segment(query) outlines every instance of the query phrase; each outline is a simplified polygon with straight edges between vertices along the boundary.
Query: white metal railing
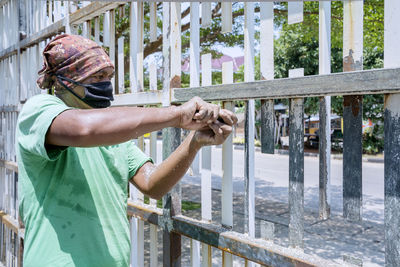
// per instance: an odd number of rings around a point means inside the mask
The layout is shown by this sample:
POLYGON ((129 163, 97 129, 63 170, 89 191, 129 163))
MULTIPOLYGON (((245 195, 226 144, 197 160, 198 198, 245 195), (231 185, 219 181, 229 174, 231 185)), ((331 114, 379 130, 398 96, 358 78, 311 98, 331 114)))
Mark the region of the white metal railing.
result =
MULTIPOLYGON (((211 88, 211 54, 200 55, 200 27, 209 28, 214 17, 211 2, 190 2, 190 89, 181 89, 181 3, 175 2, 152 3, 134 2, 86 2, 79 6, 70 1, 1 0, 0 5, 0 105, 1 122, 0 157, 0 261, 9 266, 19 266, 22 262, 20 246, 24 231, 18 227, 17 170, 15 163, 14 141, 16 120, 21 106, 32 95, 43 93, 36 86, 36 74, 42 63, 42 51, 46 43, 58 33, 80 33, 104 46, 118 70, 113 81, 117 93, 114 105, 168 105, 185 101, 198 94, 209 101, 219 100, 226 109, 233 109, 233 100, 246 99, 245 183, 245 235, 231 231, 233 225, 232 194, 232 137, 222 147, 223 175, 222 179, 221 222, 215 222, 211 216, 211 149, 202 149, 202 166, 197 159, 193 168, 199 170, 202 178, 201 199, 201 221, 182 216, 178 205, 180 201, 179 184, 163 200, 163 210, 157 209, 155 200, 150 200, 150 206, 143 204, 143 196, 132 185, 128 212, 131 216, 132 250, 132 266, 144 266, 144 222, 150 222, 150 266, 158 266, 157 229, 163 230, 163 262, 166 266, 180 263, 180 249, 180 235, 191 237, 191 261, 193 266, 211 266, 211 246, 222 250, 224 266, 233 266, 232 254, 256 262, 274 266, 304 264, 321 266, 333 264, 316 257, 304 254, 304 171, 302 165, 304 151, 302 146, 291 145, 289 195, 290 216, 289 231, 289 242, 295 251, 255 237, 254 156, 254 99, 263 99, 262 110, 271 110, 274 98, 289 98, 291 103, 290 114, 291 140, 302 140, 303 98, 307 96, 321 96, 320 112, 322 121, 326 126, 321 132, 323 148, 320 152, 320 218, 329 218, 330 162, 329 117, 331 95, 344 95, 354 104, 355 95, 387 93, 385 112, 385 166, 388 170, 385 175, 385 232, 386 264, 393 267, 400 264, 399 246, 400 200, 398 189, 400 175, 398 170, 400 146, 396 136, 400 131, 398 106, 400 85, 398 76, 400 59, 396 49, 399 42, 400 4, 395 0, 385 0, 385 67, 389 69, 330 75, 330 1, 321 1, 319 9, 320 76, 274 80, 273 13, 273 2, 260 2, 260 70, 263 81, 254 81, 254 3, 244 3, 244 18, 245 84, 233 84, 233 71, 232 62, 225 63, 222 70, 223 84, 211 88), (149 5, 149 43, 162 41, 163 66, 156 64, 156 55, 149 55, 149 89, 144 86, 144 5, 149 5), (125 54, 123 36, 116 36, 116 13, 129 17, 129 55, 125 54), (129 75, 130 93, 125 93, 125 60, 129 57, 129 75), (163 69, 163 88, 157 88, 157 69, 163 69), (156 25, 161 16, 163 25, 161 30, 156 25), (200 57, 202 61, 200 82, 200 57)), ((344 61, 346 71, 361 70, 357 62, 362 62, 363 21, 363 0, 345 0, 344 5, 344 30, 343 35, 344 61)), ((344 191, 344 218, 360 220, 361 211, 361 154, 346 153, 343 183, 354 191, 344 191)), ((163 133, 163 158, 167 157, 180 142, 180 130, 167 128, 163 133)), ((271 139, 273 135, 272 113, 263 112, 263 151, 271 154, 271 139)), ((222 32, 232 31, 232 4, 224 1, 220 7, 222 32)), ((288 11, 289 23, 302 23, 302 2, 290 2, 288 11)), ((353 110, 344 108, 345 123, 350 131, 358 132, 360 113, 351 115, 353 110)), ((148 153, 156 158, 157 134, 151 133, 148 153)), ((347 134, 346 149, 357 150, 358 137, 347 134)), ((138 145, 144 149, 143 138, 138 138, 138 145)))

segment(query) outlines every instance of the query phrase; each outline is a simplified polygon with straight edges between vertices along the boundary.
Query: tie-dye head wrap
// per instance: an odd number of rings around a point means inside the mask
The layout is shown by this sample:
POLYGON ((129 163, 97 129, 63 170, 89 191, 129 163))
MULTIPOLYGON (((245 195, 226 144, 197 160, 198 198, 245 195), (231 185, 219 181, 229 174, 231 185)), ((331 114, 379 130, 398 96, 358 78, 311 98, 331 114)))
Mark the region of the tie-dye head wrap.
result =
MULTIPOLYGON (((45 48, 43 52, 43 68, 38 72, 39 76, 37 83, 40 88, 45 89, 51 88, 55 81, 54 76, 59 75, 70 79, 79 82, 107 67, 115 68, 109 57, 103 49, 103 48, 96 43, 84 37, 75 35, 62 34, 53 39, 45 48)), ((73 84, 66 81, 67 86, 72 86, 73 84)))

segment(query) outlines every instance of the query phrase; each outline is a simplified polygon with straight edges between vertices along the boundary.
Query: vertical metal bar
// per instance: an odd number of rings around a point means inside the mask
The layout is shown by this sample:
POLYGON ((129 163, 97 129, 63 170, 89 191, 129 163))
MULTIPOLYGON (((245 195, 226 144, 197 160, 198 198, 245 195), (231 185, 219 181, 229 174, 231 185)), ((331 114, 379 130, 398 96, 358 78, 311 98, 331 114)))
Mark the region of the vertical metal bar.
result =
MULTIPOLYGON (((144 265, 144 222, 138 218, 131 217, 131 222, 131 266, 135 266, 140 267, 144 265)), ((139 202, 143 203, 144 195, 132 184, 130 184, 130 196, 133 202, 139 202)), ((143 141, 143 135, 137 139, 138 147, 144 152, 143 141)))
MULTIPOLYGON (((201 153, 202 157, 201 176, 201 214, 202 220, 208 221, 212 221, 212 195, 211 180, 212 176, 211 169, 211 159, 212 155, 211 146, 207 146, 202 148, 202 152, 201 153)), ((205 54, 201 56, 202 80, 202 86, 211 85, 212 81, 212 77, 211 64, 212 58, 211 54, 205 54)), ((202 244, 202 266, 211 266, 211 250, 210 245, 202 244)))
MULTIPOLYGON (((330 215, 330 171, 331 143, 331 97, 327 96, 328 97, 321 97, 319 101, 320 105, 319 110, 320 125, 319 130, 319 207, 319 219, 328 219, 330 215)), ((330 74, 331 65, 331 11, 331 5, 330 1, 321 1, 319 4, 319 74, 330 74)))
MULTIPOLYGON (((254 141, 255 135, 255 104, 254 100, 248 100, 245 105, 245 154, 244 152, 245 168, 244 172, 245 180, 245 198, 244 202, 245 206, 244 208, 245 218, 245 232, 251 237, 255 237, 255 180, 254 173, 255 167, 254 163, 255 153, 254 141)), ((245 22, 244 25, 244 78, 245 82, 249 82, 254 81, 254 2, 245 2, 244 11, 245 22)), ((255 264, 246 261, 246 266, 252 266, 255 264)))
POLYGON ((261 222, 260 220, 260 234, 262 239, 268 240, 273 242, 274 238, 274 234, 275 230, 274 223, 262 220, 261 222))
MULTIPOLYGON (((103 46, 108 47, 109 47, 110 43, 110 34, 109 30, 110 26, 110 11, 108 11, 104 13, 103 20, 103 46)), ((131 29, 130 36, 133 36, 132 31, 131 29)), ((130 21, 131 23, 132 18, 130 16, 130 21)), ((131 5, 132 7, 132 2, 131 5)), ((58 2, 57 0, 56 2, 58 2)), ((131 28, 132 30, 132 27, 131 28)), ((130 50, 131 52, 131 49, 130 50)))
MULTIPOLYGON (((198 87, 200 84, 200 34, 199 11, 200 2, 191 2, 190 5, 190 69, 190 87, 198 87)), ((201 261, 200 246, 200 242, 191 238, 191 267, 200 267, 201 261)), ((194 175, 200 175, 200 158, 201 152, 196 154, 196 156, 191 166, 194 175)))
POLYGON ((151 2, 149 3, 150 7, 150 42, 153 42, 157 40, 157 3, 155 2, 151 2))
POLYGON ((86 37, 87 39, 91 39, 92 30, 91 21, 89 20, 85 22, 87 31, 86 33, 86 37))
POLYGON ((94 24, 94 39, 96 43, 100 45, 100 17, 95 17, 94 24))
POLYGON ((293 2, 288 2, 288 24, 293 24, 298 23, 303 21, 303 1, 291 1, 293 2))
MULTIPOLYGON (((110 10, 109 17, 109 37, 110 35, 109 42, 109 47, 110 45, 109 54, 110 58, 112 63, 115 65, 115 10, 110 10)), ((115 88, 115 80, 114 76, 111 80, 112 83, 114 88, 115 88)))
MULTIPOLYGON (((190 67, 190 87, 198 87, 200 84, 200 33, 199 8, 200 4, 197 2, 191 2, 190 7, 190 67)), ((201 151, 196 156, 191 166, 193 171, 193 175, 200 175, 200 159, 201 151)))
POLYGON ((202 2, 201 5, 201 27, 204 28, 211 26, 211 2, 202 2))
POLYGON ((138 27, 134 30, 136 30, 136 34, 137 52, 137 92, 140 92, 144 90, 143 69, 143 63, 144 57, 143 59, 144 39, 144 3, 138 0, 137 5, 137 15, 136 13, 137 22, 136 26, 138 27))
MULTIPOLYGON (((158 249, 157 226, 150 223, 150 267, 158 267, 158 249)), ((154 56, 151 57, 149 76, 150 74, 150 90, 157 90, 157 68, 154 56)), ((150 147, 150 156, 157 165, 157 132, 155 131, 150 133, 150 141, 149 139, 150 147)), ((156 208, 157 204, 157 200, 153 199, 150 199, 150 205, 156 208)))
POLYGON ((130 75, 130 91, 133 93, 138 92, 137 83, 138 80, 137 75, 137 46, 138 46, 136 38, 133 38, 136 36, 137 24, 137 9, 138 7, 136 2, 131 2, 130 11, 130 52, 129 57, 130 69, 129 67, 130 75))
MULTIPOLYGON (((274 79, 274 65, 273 26, 273 17, 274 19, 273 6, 274 6, 272 2, 260 2, 260 42, 263 48, 264 49, 260 49, 260 62, 261 80, 269 80, 274 79)), ((274 100, 261 100, 261 152, 272 154, 274 153, 275 139, 275 130, 274 100)))
POLYGON ((82 23, 82 31, 81 35, 86 38, 88 38, 88 30, 86 21, 82 23))
MULTIPOLYGON (((163 35, 168 43, 165 43, 167 47, 163 47, 164 67, 164 80, 168 81, 163 89, 166 94, 163 101, 165 105, 170 105, 169 89, 174 88, 179 88, 181 84, 181 37, 180 32, 181 28, 180 23, 181 6, 178 2, 167 3, 163 2, 163 35)), ((166 229, 163 232, 163 266, 181 266, 181 236, 166 229)), ((163 197, 163 212, 166 219, 170 217, 181 213, 181 188, 179 182, 167 195, 163 197)), ((165 159, 179 146, 181 138, 181 131, 177 128, 169 128, 163 130, 163 159, 165 159)))
POLYGON ((222 26, 221 33, 227 33, 232 31, 232 3, 230 2, 222 2, 221 5, 221 9, 222 9, 221 13, 222 17, 221 16, 222 22, 222 26))
POLYGON ((125 79, 124 78, 125 71, 124 68, 124 38, 123 36, 119 38, 118 39, 118 88, 116 93, 119 94, 123 94, 125 89, 124 86, 125 79))
POLYGON ((149 84, 150 90, 157 90, 157 70, 156 59, 154 55, 150 55, 149 66, 149 84))
MULTIPOLYGON (((385 153, 384 158, 384 184, 384 189, 385 193, 384 197, 385 251, 385 266, 400 266, 400 173, 400 108, 400 94, 390 94, 385 96, 384 139, 385 143, 384 148, 385 153)), ((398 44, 400 40, 400 30, 398 25, 400 24, 400 2, 395 0, 385 0, 384 5, 384 68, 400 67, 400 56, 398 52, 398 44)))
POLYGON ((158 248, 157 250, 158 244, 157 227, 156 225, 150 224, 150 267, 157 267, 158 265, 158 248))
MULTIPOLYGON (((167 229, 163 231, 163 266, 171 267, 174 266, 181 266, 181 235, 171 232, 167 229)), ((165 217, 169 218, 172 216, 179 215, 181 212, 181 188, 179 182, 172 190, 163 197, 163 212, 165 217)), ((181 138, 181 132, 179 128, 168 128, 163 130, 163 161, 179 146, 181 138)))
MULTIPOLYGON (((221 224, 228 228, 232 229, 233 225, 233 186, 232 182, 233 176, 233 138, 231 134, 225 141, 222 146, 222 169, 223 173, 222 178, 222 184, 221 201, 222 205, 221 210, 221 224)), ((229 61, 222 64, 222 84, 228 84, 233 83, 233 62, 229 61)), ((224 251, 222 252, 223 262, 223 266, 228 267, 233 266, 232 254, 224 251)), ((233 111, 234 107, 234 103, 229 101, 227 102, 223 102, 223 108, 229 110, 233 111)))
MULTIPOLYGON (((362 220, 362 96, 344 96, 343 109, 343 125, 344 129, 343 152, 343 215, 347 220, 354 221, 358 221, 362 220)), ((349 71, 362 70, 363 62, 363 0, 345 0, 343 9, 344 13, 343 28, 343 71, 349 71)))
POLYGON ((48 2, 49 10, 49 24, 53 24, 54 21, 53 16, 53 0, 49 0, 48 2))
MULTIPOLYGON (((289 243, 291 247, 303 249, 304 227, 304 124, 303 120, 304 116, 304 100, 301 98, 296 98, 294 99, 290 99, 289 120, 289 212, 290 216, 289 223, 289 243)), ((289 77, 299 77, 304 75, 304 69, 296 69, 292 70, 289 70, 289 77)))

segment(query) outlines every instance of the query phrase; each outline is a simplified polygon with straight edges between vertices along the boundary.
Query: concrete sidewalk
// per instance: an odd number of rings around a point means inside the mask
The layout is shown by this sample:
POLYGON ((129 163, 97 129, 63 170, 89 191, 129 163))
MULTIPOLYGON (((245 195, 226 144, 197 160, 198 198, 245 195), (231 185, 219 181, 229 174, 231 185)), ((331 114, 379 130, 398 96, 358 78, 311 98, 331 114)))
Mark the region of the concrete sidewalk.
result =
MULTIPOLYGON (((318 220, 318 214, 306 207, 305 210, 305 234, 304 241, 305 253, 312 255, 316 255, 327 260, 331 260, 339 266, 343 265, 343 258, 347 258, 347 262, 358 265, 375 267, 384 265, 384 229, 383 225, 375 222, 364 221, 360 223, 350 223, 344 220, 341 216, 334 215, 329 219, 324 221, 318 220)), ((264 198, 256 197, 256 238, 260 238, 260 225, 261 221, 267 221, 275 224, 275 234, 274 243, 287 247, 288 245, 288 224, 289 220, 288 207, 287 203, 275 202, 264 198)), ((244 204, 243 194, 235 193, 233 198, 234 222, 233 230, 243 233, 244 229, 244 204)), ((182 199, 199 203, 201 194, 199 186, 191 184, 182 183, 182 199)), ((221 191, 217 189, 212 189, 212 211, 213 221, 217 223, 221 221, 221 191)), ((190 240, 182 236, 182 266, 190 266, 190 240)), ((222 252, 213 248, 213 266, 222 266, 222 252)), ((183 215, 198 219, 201 219, 201 208, 184 212, 183 215)), ((159 231, 159 263, 162 263, 162 235, 159 231)), ((149 245, 146 241, 145 248, 145 257, 146 267, 149 263, 149 245)), ((234 266, 244 266, 244 260, 234 256, 234 266)), ((149 240, 149 233, 148 226, 146 223, 145 236, 145 240, 149 240)))

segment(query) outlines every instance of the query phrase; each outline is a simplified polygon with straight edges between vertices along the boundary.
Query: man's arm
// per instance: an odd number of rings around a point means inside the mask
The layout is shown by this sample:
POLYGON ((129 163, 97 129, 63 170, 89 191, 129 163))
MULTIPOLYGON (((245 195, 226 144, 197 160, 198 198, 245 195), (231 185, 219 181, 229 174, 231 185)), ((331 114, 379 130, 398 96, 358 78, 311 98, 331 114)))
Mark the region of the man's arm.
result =
POLYGON ((209 145, 217 145, 222 144, 232 131, 232 125, 236 123, 238 118, 229 111, 221 110, 220 114, 224 117, 225 124, 218 121, 201 130, 196 131, 192 131, 179 147, 165 160, 160 165, 156 166, 149 162, 144 164, 130 180, 144 194, 156 199, 160 199, 165 193, 169 192, 174 185, 183 177, 193 160, 196 154, 202 146, 209 145))
POLYGON ((196 96, 188 102, 178 107, 173 106, 166 108, 115 107, 104 109, 89 109, 91 110, 77 109, 67 110, 63 112, 55 118, 46 134, 46 144, 60 146, 87 147, 110 145, 121 143, 138 137, 146 133, 158 130, 167 127, 178 127, 193 130, 200 129, 208 124, 217 120, 219 112, 219 107, 205 102, 196 96))

